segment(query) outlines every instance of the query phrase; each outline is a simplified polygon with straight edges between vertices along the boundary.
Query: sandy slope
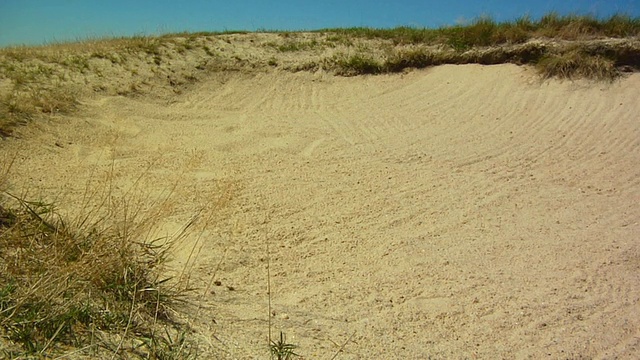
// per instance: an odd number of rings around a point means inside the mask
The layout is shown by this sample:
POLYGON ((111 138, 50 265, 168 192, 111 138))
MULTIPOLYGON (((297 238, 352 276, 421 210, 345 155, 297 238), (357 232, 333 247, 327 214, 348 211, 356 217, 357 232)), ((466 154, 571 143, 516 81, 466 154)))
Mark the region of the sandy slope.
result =
MULTIPOLYGON (((228 198, 203 236, 192 280, 204 289, 211 278, 222 283, 206 293, 202 309, 188 319, 211 345, 203 357, 267 358, 266 244, 270 244, 274 335, 282 329, 307 359, 329 359, 353 333, 338 359, 501 358, 633 358, 640 355, 640 129, 638 97, 640 74, 609 84, 541 81, 528 69, 511 65, 487 66, 441 66, 400 75, 347 78, 305 73, 224 74, 199 85, 194 90, 170 99, 103 97, 88 101, 82 114, 45 124, 23 139, 8 139, 4 144, 7 154, 19 154, 13 169, 14 182, 49 197, 63 193, 69 208, 78 203, 86 182, 112 167, 111 176, 117 186, 127 187, 143 174, 146 192, 159 193, 180 182, 174 197, 175 215, 163 220, 163 229, 176 229, 200 207, 228 198)), ((195 237, 176 253, 178 266, 186 261, 195 237)))

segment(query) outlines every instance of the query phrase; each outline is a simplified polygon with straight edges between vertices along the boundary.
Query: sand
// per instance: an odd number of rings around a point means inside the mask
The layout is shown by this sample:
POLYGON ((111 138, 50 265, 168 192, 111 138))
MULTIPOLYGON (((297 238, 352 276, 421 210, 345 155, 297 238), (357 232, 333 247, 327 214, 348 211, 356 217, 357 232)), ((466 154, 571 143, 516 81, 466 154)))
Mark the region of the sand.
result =
POLYGON ((63 210, 73 212, 88 185, 107 173, 114 188, 126 188, 140 179, 149 194, 164 194, 175 184, 172 215, 158 220, 161 231, 174 232, 203 207, 213 211, 206 230, 188 237, 175 252, 172 264, 180 270, 196 245, 196 264, 190 268, 191 285, 198 287, 182 317, 194 327, 193 338, 201 342, 201 358, 267 359, 268 320, 267 263, 271 277, 271 322, 274 338, 282 331, 305 359, 330 359, 344 346, 337 359, 522 359, 637 358, 640 354, 640 131, 638 95, 640 74, 632 74, 612 83, 542 80, 528 67, 463 65, 438 67, 401 74, 344 78, 322 73, 272 71, 219 73, 176 96, 96 96, 84 100, 81 112, 30 126, 21 137, 3 140, 4 153, 17 156, 11 175, 14 186, 32 195, 59 199, 63 210))

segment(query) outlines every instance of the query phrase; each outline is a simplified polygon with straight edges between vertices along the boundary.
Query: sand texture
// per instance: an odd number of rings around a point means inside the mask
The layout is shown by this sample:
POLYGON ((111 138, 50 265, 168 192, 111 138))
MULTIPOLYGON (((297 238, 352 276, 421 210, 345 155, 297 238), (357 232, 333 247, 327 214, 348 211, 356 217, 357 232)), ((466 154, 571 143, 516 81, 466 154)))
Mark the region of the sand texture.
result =
POLYGON ((32 125, 20 137, 3 140, 4 153, 16 157, 11 176, 16 187, 36 196, 61 199, 63 210, 72 212, 82 201, 86 186, 108 173, 111 186, 124 188, 141 180, 149 194, 161 194, 175 185, 172 215, 160 221, 162 231, 172 232, 189 220, 197 209, 210 207, 215 210, 206 231, 188 237, 174 255, 177 270, 187 262, 195 244, 196 265, 190 266, 190 281, 198 288, 184 317, 193 327, 204 358, 267 359, 268 322, 267 265, 270 259, 272 323, 274 337, 283 331, 305 359, 330 359, 345 344, 337 359, 613 359, 640 357, 640 74, 632 74, 612 83, 542 80, 530 68, 513 65, 449 65, 394 75, 338 77, 320 71, 292 73, 287 71, 221 72, 180 94, 158 97, 97 95, 84 100, 79 113, 32 125))

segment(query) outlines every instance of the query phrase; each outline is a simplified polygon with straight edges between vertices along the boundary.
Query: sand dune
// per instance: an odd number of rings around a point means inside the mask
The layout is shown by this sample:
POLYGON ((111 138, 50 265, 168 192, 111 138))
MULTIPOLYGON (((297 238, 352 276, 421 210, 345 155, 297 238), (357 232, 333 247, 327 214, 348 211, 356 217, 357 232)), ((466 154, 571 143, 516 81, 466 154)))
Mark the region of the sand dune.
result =
MULTIPOLYGON (((115 185, 125 187, 144 174, 146 190, 159 193, 179 182, 175 197, 176 215, 162 221, 168 232, 188 219, 196 208, 229 196, 214 223, 204 235, 191 280, 203 290, 213 274, 221 284, 205 295, 203 310, 188 317, 201 338, 210 341, 205 357, 264 358, 267 332, 266 245, 270 246, 274 335, 281 329, 307 359, 330 358, 351 335, 338 359, 503 358, 633 358, 640 354, 640 130, 638 96, 640 75, 634 74, 613 83, 543 81, 526 67, 465 65, 441 67, 395 75, 342 78, 323 74, 278 72, 221 74, 174 98, 100 96, 86 101, 81 113, 34 127, 24 139, 5 140, 6 153, 18 154, 13 182, 47 196, 64 193, 70 211, 78 204, 85 185, 100 172, 110 172, 115 185)), ((175 266, 185 263, 191 249, 188 242, 176 253, 175 266)))

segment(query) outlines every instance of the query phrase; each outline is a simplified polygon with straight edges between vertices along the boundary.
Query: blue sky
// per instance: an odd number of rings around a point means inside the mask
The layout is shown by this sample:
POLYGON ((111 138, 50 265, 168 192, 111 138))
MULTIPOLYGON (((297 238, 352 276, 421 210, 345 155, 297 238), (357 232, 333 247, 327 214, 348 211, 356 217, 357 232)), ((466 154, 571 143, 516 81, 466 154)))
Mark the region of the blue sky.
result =
POLYGON ((617 13, 624 13, 634 16, 640 16, 640 0, 488 0, 484 1, 476 0, 328 0, 306 1, 280 0, 263 1, 255 0, 79 0, 0 0, 0 46, 24 44, 32 45, 60 41, 80 40, 91 37, 144 35, 185 31, 257 30, 308 30, 331 27, 349 27, 356 26, 379 27, 411 26, 422 27, 437 27, 475 18, 482 15, 489 15, 499 21, 511 20, 525 14, 537 18, 548 12, 591 14, 602 17, 617 13))

